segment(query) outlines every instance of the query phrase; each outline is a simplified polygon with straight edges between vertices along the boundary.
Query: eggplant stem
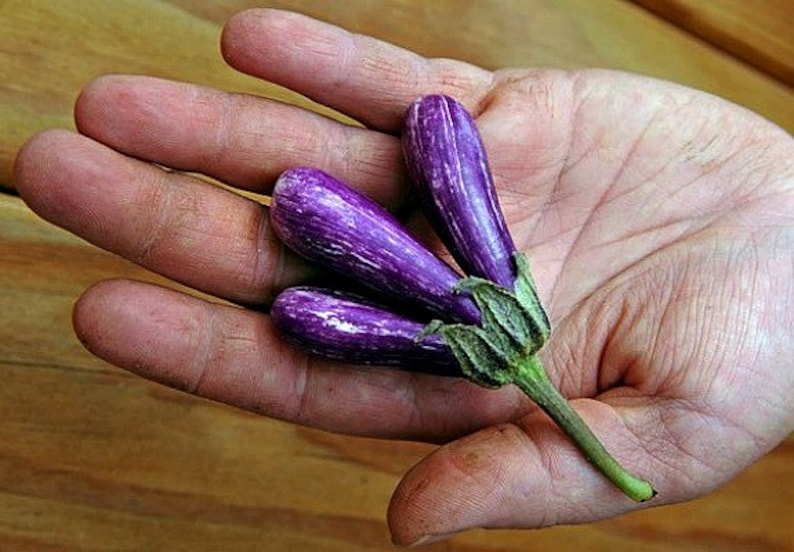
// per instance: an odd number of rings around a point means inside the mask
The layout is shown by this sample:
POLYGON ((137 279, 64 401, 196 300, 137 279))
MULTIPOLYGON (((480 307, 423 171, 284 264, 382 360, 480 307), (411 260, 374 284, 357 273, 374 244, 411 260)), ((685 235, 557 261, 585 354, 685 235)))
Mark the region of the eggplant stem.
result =
POLYGON ((607 450, 592 431, 550 380, 537 355, 528 355, 515 364, 511 380, 517 386, 543 410, 568 436, 596 468, 600 470, 617 488, 634 501, 643 502, 655 497, 656 492, 649 482, 635 476, 622 467, 607 450))

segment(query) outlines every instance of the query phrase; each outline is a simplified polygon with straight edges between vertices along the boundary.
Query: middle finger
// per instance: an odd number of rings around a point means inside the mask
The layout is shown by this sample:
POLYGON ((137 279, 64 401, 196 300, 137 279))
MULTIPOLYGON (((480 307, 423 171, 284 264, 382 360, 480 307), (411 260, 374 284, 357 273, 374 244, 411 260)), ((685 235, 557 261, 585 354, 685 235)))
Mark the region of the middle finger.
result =
POLYGON ((75 110, 76 123, 81 132, 125 154, 181 170, 203 173, 233 186, 262 193, 268 193, 276 177, 286 169, 297 166, 314 166, 356 186, 391 208, 398 206, 404 198, 405 182, 399 141, 393 136, 342 123, 302 108, 259 97, 231 93, 149 77, 110 76, 99 79, 86 87, 79 98, 75 110))

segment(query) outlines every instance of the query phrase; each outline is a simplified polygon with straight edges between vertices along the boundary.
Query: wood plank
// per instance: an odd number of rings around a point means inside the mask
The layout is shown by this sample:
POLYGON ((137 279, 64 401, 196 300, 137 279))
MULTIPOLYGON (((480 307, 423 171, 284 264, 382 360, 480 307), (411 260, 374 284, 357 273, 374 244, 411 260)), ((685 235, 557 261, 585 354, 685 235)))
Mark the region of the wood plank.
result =
POLYGON ((738 58, 780 80, 789 86, 794 86, 794 4, 794 0, 766 0, 762 3, 739 0, 721 0, 706 2, 695 0, 634 0, 637 4, 738 58))
MULTIPOLYGON (((794 92, 782 84, 661 21, 639 7, 616 0, 561 0, 551 3, 540 0, 484 0, 461 7, 459 2, 448 0, 425 5, 409 0, 391 0, 385 3, 355 0, 343 4, 303 0, 280 0, 268 5, 295 9, 404 46, 431 56, 457 57, 493 69, 512 66, 531 66, 564 68, 607 67, 653 75, 715 93, 746 106, 794 132, 794 92)), ((8 0, 0 5, 0 183, 9 183, 13 158, 20 144, 33 133, 47 127, 71 127, 71 108, 82 86, 98 75, 117 72, 149 74, 271 96, 300 103, 301 98, 234 72, 223 64, 216 47, 221 23, 233 13, 252 3, 242 0, 121 1, 110 4, 103 0, 64 0, 60 2, 8 0)))
MULTIPOLYGON (((0 194, 0 447, 0 550, 255 550, 392 551, 384 519, 389 496, 400 475, 433 447, 338 436, 269 420, 154 385, 101 362, 86 352, 71 331, 70 310, 82 290, 93 282, 117 275, 168 283, 39 220, 16 198, 0 194)), ((616 1, 558 0, 487 0, 465 4, 451 0, 427 3, 409 0, 332 2, 297 1, 270 4, 295 8, 431 55, 458 57, 492 68, 514 65, 576 67, 605 66, 649 73, 720 93, 761 112, 794 130, 791 90, 662 22, 636 6, 616 1)), ((301 98, 234 72, 223 65, 216 50, 221 21, 251 1, 64 0, 60 2, 7 0, 0 2, 0 182, 7 181, 16 147, 33 131, 52 126, 71 126, 71 107, 82 84, 105 72, 140 72, 307 103, 301 98)), ((658 551, 681 550, 792 550, 794 530, 789 522, 794 488, 794 439, 790 439, 716 493, 692 503, 650 510, 595 524, 535 531, 475 531, 425 549, 461 552, 528 550, 658 551)))

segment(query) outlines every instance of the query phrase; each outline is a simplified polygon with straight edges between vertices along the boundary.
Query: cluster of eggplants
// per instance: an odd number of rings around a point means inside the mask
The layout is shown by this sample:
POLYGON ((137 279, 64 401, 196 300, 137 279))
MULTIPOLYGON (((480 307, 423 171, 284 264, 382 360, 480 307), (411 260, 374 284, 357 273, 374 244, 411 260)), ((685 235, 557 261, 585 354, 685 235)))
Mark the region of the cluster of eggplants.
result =
POLYGON ((358 283, 385 300, 381 303, 342 291, 306 286, 289 288, 278 295, 270 311, 275 325, 283 336, 308 353, 353 363, 385 365, 443 375, 462 376, 490 388, 514 383, 558 424, 592 463, 626 495, 640 502, 656 495, 650 483, 631 474, 618 464, 552 383, 536 354, 550 333, 549 320, 538 299, 526 258, 517 252, 500 209, 482 141, 472 118, 460 104, 448 96, 432 95, 418 99, 408 108, 403 133, 403 152, 424 211, 465 275, 459 274, 410 234, 391 214, 369 198, 316 168, 296 168, 284 172, 275 185, 271 205, 271 223, 280 240, 299 254, 358 283))
MULTIPOLYGON (((392 214, 363 194, 318 169, 302 167, 286 170, 275 183, 270 213, 273 228, 281 241, 305 258, 346 276, 378 295, 401 305, 400 312, 387 306, 360 308, 360 302, 319 287, 302 287, 299 293, 288 288, 277 297, 270 311, 279 333, 302 349, 321 356, 355 363, 385 365, 448 375, 461 375, 460 370, 450 370, 450 353, 439 336, 421 333, 430 318, 450 323, 476 325, 481 322, 480 310, 469 294, 458 289, 462 276, 408 232, 392 214), (408 327, 418 329, 413 339, 404 339, 408 327), (429 340, 441 345, 429 347, 429 340)), ((516 251, 499 207, 481 139, 471 116, 458 102, 446 96, 432 95, 418 99, 407 110, 402 144, 408 168, 425 212, 457 263, 471 276, 478 276, 511 288, 516 277, 513 256, 516 251)))

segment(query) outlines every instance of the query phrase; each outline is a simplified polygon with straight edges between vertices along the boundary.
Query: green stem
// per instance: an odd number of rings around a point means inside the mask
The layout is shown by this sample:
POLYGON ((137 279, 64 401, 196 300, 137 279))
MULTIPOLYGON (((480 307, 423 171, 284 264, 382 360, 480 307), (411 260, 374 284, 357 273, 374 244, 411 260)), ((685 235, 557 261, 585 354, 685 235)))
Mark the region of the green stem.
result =
POLYGON ((635 476, 624 469, 612 456, 549 379, 545 370, 536 355, 531 355, 518 362, 512 375, 512 382, 534 401, 562 429, 593 464, 618 488, 631 499, 641 502, 651 499, 656 493, 650 483, 635 476))

